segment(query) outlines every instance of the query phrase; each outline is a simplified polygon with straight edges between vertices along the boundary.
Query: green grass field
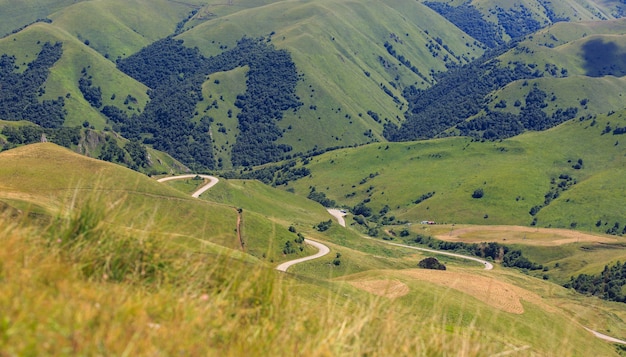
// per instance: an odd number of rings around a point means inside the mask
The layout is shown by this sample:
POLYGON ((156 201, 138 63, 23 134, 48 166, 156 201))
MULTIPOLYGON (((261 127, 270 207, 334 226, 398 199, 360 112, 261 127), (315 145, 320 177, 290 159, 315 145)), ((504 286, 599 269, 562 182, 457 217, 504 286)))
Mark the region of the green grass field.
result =
MULTIPOLYGON (((599 23, 557 24, 521 42, 530 52, 503 55, 503 63, 519 60, 568 68, 569 77, 513 83, 490 97, 512 103, 534 84, 558 97, 547 110, 578 105, 580 116, 589 114, 597 117, 571 121, 545 132, 531 132, 499 142, 481 142, 459 137, 407 143, 379 142, 338 150, 310 158, 311 175, 278 188, 254 180, 223 180, 197 200, 189 196, 200 183, 190 179, 159 184, 154 178, 47 143, 0 151, 0 355, 190 355, 431 356, 460 355, 619 356, 624 350, 593 337, 584 327, 626 340, 626 305, 581 295, 560 286, 575 274, 600 272, 606 264, 626 260, 623 238, 601 234, 615 223, 626 226, 623 181, 626 165, 626 140, 610 131, 626 125, 626 111, 622 110, 623 78, 588 78, 578 52, 592 39, 612 40, 622 52, 624 20, 599 23), (459 240, 494 241, 522 250, 525 256, 548 269, 528 273, 500 266, 486 272, 478 263, 384 244, 387 230, 409 228, 412 234, 442 235, 466 227, 479 227, 459 240), (388 206, 387 216, 407 223, 376 227, 381 238, 368 239, 350 214, 344 229, 321 205, 305 198, 313 186, 346 209, 363 202, 377 215, 388 206), (505 235, 480 226, 530 226, 536 217, 535 227, 573 229, 601 238, 549 245, 562 237, 555 231, 505 235), (293 243, 299 234, 329 246, 329 255, 293 266, 285 274, 273 270, 279 263, 316 253, 313 247, 293 243), (565 175, 576 182, 533 216, 529 213, 565 175), (444 272, 417 269, 419 261, 433 255, 448 267, 444 272), (314 226, 330 219, 330 229, 320 232, 314 226), (418 225, 425 219, 448 225, 418 225), (480 199, 471 197, 477 188, 485 193, 480 199), (296 249, 285 255, 287 242, 296 249), (433 197, 415 203, 433 191, 433 197)), ((272 36, 271 43, 291 53, 301 76, 296 91, 304 106, 286 115, 279 124, 285 133, 281 141, 298 151, 335 146, 351 146, 380 139, 384 119, 397 124, 407 107, 399 93, 410 83, 425 89, 434 71, 446 70, 444 56, 454 54, 470 59, 483 53, 474 40, 437 16, 419 1, 393 0, 249 1, 245 2, 141 0, 73 1, 56 0, 11 2, 0 0, 0 28, 7 32, 39 17, 51 17, 53 24, 39 23, 0 40, 0 53, 14 54, 22 71, 46 41, 63 41, 64 55, 51 71, 44 98, 66 97, 67 125, 80 125, 86 120, 97 129, 105 129, 106 119, 83 99, 77 84, 84 67, 102 89, 104 102, 138 113, 148 100, 148 88, 116 70, 114 61, 168 35, 194 10, 198 10, 178 37, 208 55, 217 54, 243 36, 272 36), (414 64, 426 78, 420 78, 386 52, 385 41, 414 64), (433 55, 426 46, 438 38, 449 48, 433 55), (139 100, 129 108, 122 103, 128 94, 139 100), (367 116, 368 109, 380 114, 380 123, 367 116), (399 98, 396 102, 382 91, 383 85, 399 98)), ((234 99, 246 90, 246 67, 211 75, 205 83, 197 117, 209 115, 216 156, 228 171, 230 151, 238 133, 234 99)), ((606 5, 569 0, 556 4, 558 13, 586 20, 610 15, 606 5)), ((166 154, 149 149, 155 174, 175 174, 186 169, 166 154)), ((480 0, 471 2, 485 11, 495 6, 510 7, 511 2, 480 0)), ((543 14, 540 2, 522 0, 532 13, 543 14)), ((0 126, 25 124, 1 121, 0 126)))
POLYGON ((610 116, 599 117, 595 120, 572 121, 544 132, 532 132, 499 142, 474 142, 466 138, 451 138, 411 143, 377 143, 354 149, 345 149, 331 152, 313 158, 307 166, 313 174, 287 185, 298 194, 306 196, 312 186, 340 204, 351 207, 367 199, 374 215, 387 204, 395 218, 412 222, 432 220, 438 223, 452 223, 530 225, 533 219, 529 212, 534 205, 544 205, 544 195, 557 185, 561 175, 570 175, 577 182, 537 213, 537 227, 574 228, 584 231, 604 232, 605 226, 595 227, 598 220, 612 224, 622 219, 624 194, 620 187, 625 152, 618 135, 602 134, 609 122, 613 129, 626 124, 621 112, 610 116), (418 204, 413 203, 428 192, 435 192, 434 196, 418 204), (481 199, 471 198, 476 189, 483 189, 484 195, 481 199), (584 163, 582 170, 573 168, 580 158, 584 163))
MULTIPOLYGON (((333 223, 328 231, 318 232, 312 226, 331 217, 323 207, 300 196, 253 181, 223 180, 197 200, 188 196, 198 185, 185 180, 165 184, 118 166, 87 158, 50 144, 35 144, 0 153, 1 201, 11 206, 37 204, 56 223, 34 225, 7 208, 3 219, 0 282, 3 299, 20 294, 19 304, 3 300, 2 318, 11 324, 1 331, 0 350, 10 353, 63 354, 67 347, 76 353, 90 354, 97 349, 115 354, 125 351, 136 354, 182 350, 192 353, 262 355, 294 348, 312 354, 404 354, 433 355, 450 354, 477 355, 501 353, 519 349, 541 355, 555 354, 576 355, 595 353, 617 355, 613 345, 592 338, 581 325, 618 337, 626 336, 626 309, 619 305, 577 295, 551 282, 498 267, 491 272, 464 260, 440 257, 449 270, 435 280, 415 266, 428 254, 387 245, 381 240, 364 239, 357 231, 333 223), (313 253, 311 248, 285 256, 280 252, 285 241, 295 238, 289 227, 331 247, 329 256, 292 267, 286 275, 271 270, 278 262, 313 253), (235 232, 238 208, 241 212, 245 249, 242 253, 235 232), (71 326, 82 334, 66 337, 71 326), (392 293, 384 287, 391 284, 400 289, 392 293), (208 338, 211 344, 195 343, 208 338), (25 311, 40 311, 36 316, 25 311)), ((601 256, 587 256, 601 262, 601 256)))

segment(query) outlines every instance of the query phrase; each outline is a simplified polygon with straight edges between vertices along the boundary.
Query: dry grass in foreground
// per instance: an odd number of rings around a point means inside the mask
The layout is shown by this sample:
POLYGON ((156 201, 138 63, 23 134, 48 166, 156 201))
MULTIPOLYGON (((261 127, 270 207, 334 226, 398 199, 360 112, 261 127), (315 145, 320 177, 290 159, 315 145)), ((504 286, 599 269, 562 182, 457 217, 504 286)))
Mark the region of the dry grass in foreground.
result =
POLYGON ((317 356, 358 355, 381 356, 402 355, 439 356, 443 355, 470 356, 490 354, 480 342, 480 335, 474 328, 447 333, 436 317, 425 319, 395 308, 388 300, 375 297, 352 301, 328 288, 301 282, 265 267, 255 266, 224 256, 217 256, 171 244, 166 240, 150 236, 130 236, 102 223, 103 212, 96 204, 72 211, 69 218, 57 219, 48 227, 37 227, 9 218, 0 219, 0 356, 27 355, 84 355, 139 356, 145 355, 236 356, 298 355, 317 356), (315 294, 289 294, 294 291, 309 291, 315 294))

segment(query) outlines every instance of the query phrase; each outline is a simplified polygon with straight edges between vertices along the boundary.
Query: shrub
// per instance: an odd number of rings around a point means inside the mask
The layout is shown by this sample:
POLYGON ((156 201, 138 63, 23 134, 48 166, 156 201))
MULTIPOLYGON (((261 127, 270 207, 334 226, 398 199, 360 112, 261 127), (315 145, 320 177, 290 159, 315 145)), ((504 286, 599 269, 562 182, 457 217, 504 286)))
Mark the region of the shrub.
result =
POLYGON ((446 270, 446 269, 445 265, 438 261, 435 257, 429 257, 422 260, 418 263, 418 266, 423 269, 442 270, 446 270))
POLYGON ((482 188, 479 188, 473 191, 472 198, 478 199, 483 197, 484 196, 484 192, 482 188))

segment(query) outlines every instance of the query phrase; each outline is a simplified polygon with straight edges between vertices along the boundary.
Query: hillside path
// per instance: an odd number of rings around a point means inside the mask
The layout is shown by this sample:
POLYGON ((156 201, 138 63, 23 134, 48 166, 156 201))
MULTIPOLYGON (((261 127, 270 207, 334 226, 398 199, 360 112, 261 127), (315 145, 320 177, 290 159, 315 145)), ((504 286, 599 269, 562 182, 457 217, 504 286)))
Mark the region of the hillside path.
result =
POLYGON ((483 259, 475 257, 454 253, 444 251, 425 248, 418 247, 385 241, 363 236, 363 238, 377 241, 386 244, 404 248, 427 252, 435 254, 448 256, 468 260, 474 261, 482 264, 485 270, 492 270, 494 266, 489 262, 483 259))
MULTIPOLYGON (((428 252, 435 254, 444 255, 478 262, 484 265, 485 270, 492 270, 493 266, 490 262, 474 257, 453 253, 395 243, 386 241, 375 240, 385 244, 416 250, 428 252)), ((304 239, 305 243, 315 247, 319 250, 317 254, 285 262, 276 267, 276 270, 284 272, 293 265, 303 262, 319 258, 329 253, 330 249, 326 245, 309 239, 304 239)), ((159 179, 156 181, 161 182, 191 178, 198 176, 210 181, 191 194, 193 198, 197 198, 202 194, 214 186, 219 182, 219 178, 208 175, 201 175, 190 174, 186 175, 172 176, 159 179)), ((626 345, 626 341, 602 334, 586 327, 583 327, 596 337, 609 342, 626 345)), ((337 218, 339 225, 345 227, 344 213, 338 209, 328 209, 329 213, 337 218)), ((374 240, 374 238, 364 237, 363 238, 374 240)))
POLYGON ((318 253, 313 255, 293 260, 285 262, 276 267, 276 270, 286 272, 289 267, 296 264, 307 261, 319 258, 329 253, 330 249, 325 245, 318 242, 307 239, 305 239, 304 242, 319 249, 318 253))
POLYGON ((343 227, 346 227, 346 223, 344 217, 346 215, 345 211, 338 209, 330 209, 330 208, 326 210, 337 219, 339 225, 343 227))
POLYGON ((210 182, 204 185, 194 192, 192 193, 192 197, 197 198, 202 194, 217 184, 219 180, 216 176, 205 175, 187 174, 189 175, 182 175, 165 177, 157 180, 159 182, 164 182, 174 180, 178 180, 191 178, 200 177, 204 179, 208 179, 210 182))
POLYGON ((590 329, 586 327, 584 327, 586 330, 590 332, 596 337, 609 342, 621 344, 626 345, 626 341, 622 340, 609 336, 602 334, 596 331, 590 329))

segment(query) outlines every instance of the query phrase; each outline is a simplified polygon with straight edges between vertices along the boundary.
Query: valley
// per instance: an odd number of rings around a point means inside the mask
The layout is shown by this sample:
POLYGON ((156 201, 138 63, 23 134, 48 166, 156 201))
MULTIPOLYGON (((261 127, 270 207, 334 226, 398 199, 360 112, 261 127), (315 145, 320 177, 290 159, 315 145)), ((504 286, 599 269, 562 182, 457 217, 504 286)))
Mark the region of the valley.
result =
POLYGON ((185 0, 53 0, 0 3, 0 125, 0 355, 122 355, 499 356, 622 356, 626 354, 626 206, 625 175, 626 91, 626 6, 623 1, 383 0, 185 0))

